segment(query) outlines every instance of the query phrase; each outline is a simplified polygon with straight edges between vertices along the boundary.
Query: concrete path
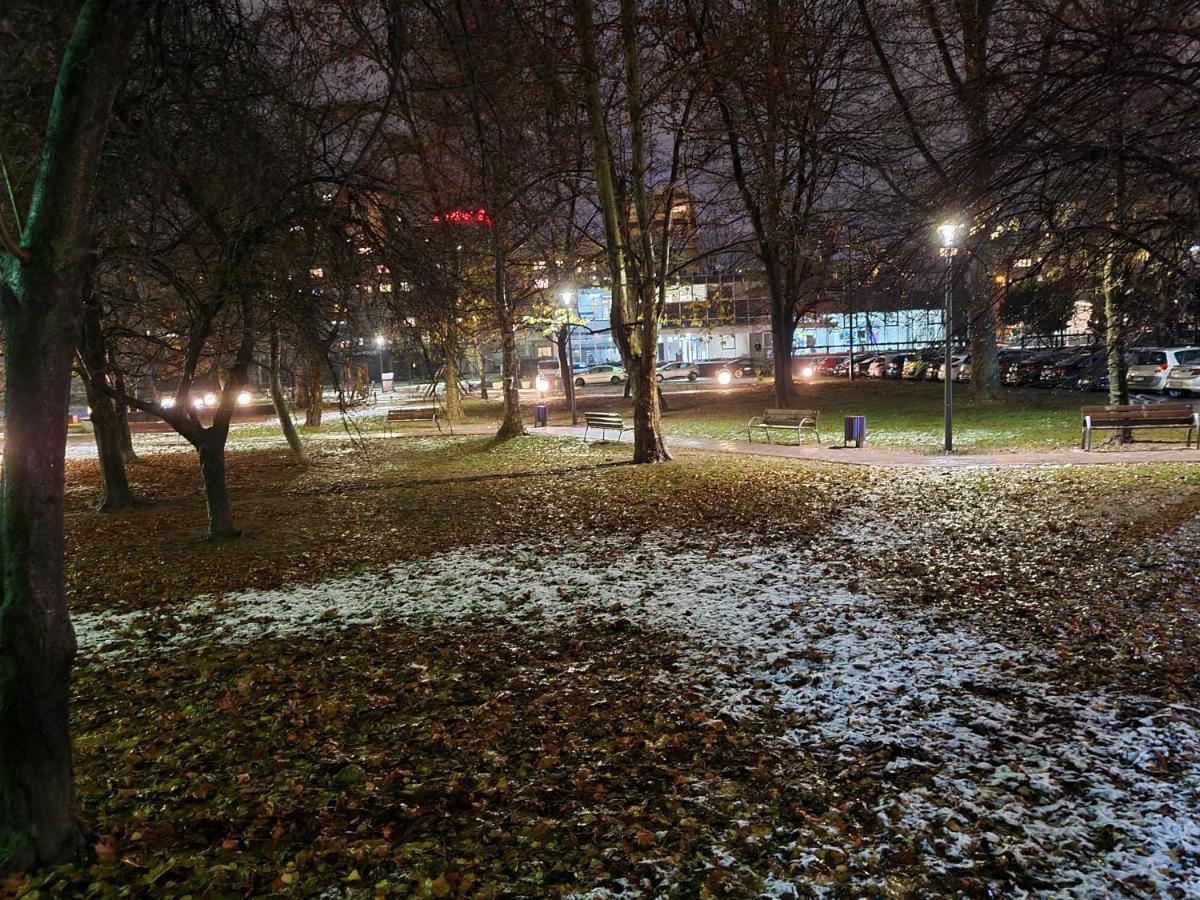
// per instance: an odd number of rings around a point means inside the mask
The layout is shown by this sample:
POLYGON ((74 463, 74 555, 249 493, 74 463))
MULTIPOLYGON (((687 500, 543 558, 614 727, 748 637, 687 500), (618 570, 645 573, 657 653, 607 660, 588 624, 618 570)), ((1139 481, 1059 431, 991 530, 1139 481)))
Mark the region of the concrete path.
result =
MULTIPOLYGON (((840 442, 817 444, 813 442, 800 445, 779 444, 672 436, 668 435, 665 440, 668 448, 857 465, 944 468, 1000 466, 1054 466, 1161 463, 1200 463, 1200 450, 1184 448, 1180 445, 1143 445, 1131 450, 1095 450, 1088 452, 1076 449, 1049 451, 1020 451, 985 454, 928 455, 899 450, 843 448, 840 442)), ((583 439, 583 427, 549 426, 544 428, 529 428, 530 433, 583 439)), ((623 443, 632 440, 627 431, 623 443)))

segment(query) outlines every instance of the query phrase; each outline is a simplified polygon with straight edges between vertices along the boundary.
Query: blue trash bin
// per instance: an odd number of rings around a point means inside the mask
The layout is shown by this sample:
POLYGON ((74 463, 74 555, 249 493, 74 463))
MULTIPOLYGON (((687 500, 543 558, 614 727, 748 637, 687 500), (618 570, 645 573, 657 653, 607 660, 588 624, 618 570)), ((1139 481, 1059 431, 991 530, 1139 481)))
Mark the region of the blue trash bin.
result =
POLYGON ((537 404, 535 407, 535 427, 546 427, 548 424, 548 404, 537 404))
POLYGON ((861 448, 866 439, 866 419, 865 415, 853 415, 844 417, 843 448, 853 440, 856 447, 861 448))

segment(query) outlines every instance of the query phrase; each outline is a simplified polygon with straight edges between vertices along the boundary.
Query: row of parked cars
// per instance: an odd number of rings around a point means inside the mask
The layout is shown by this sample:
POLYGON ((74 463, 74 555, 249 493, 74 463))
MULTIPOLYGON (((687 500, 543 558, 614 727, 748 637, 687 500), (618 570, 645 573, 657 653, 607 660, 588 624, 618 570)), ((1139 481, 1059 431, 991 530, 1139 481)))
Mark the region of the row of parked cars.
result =
MULTIPOLYGON (((1044 349, 1001 349, 998 353, 998 370, 1005 385, 1107 391, 1110 386, 1104 347, 1083 345, 1071 347, 1044 349)), ((1164 392, 1171 396, 1200 392, 1200 347, 1138 347, 1125 355, 1129 389, 1134 392, 1164 392)), ((952 353, 948 375, 944 351, 927 349, 877 354, 856 355, 853 361, 854 377, 942 381, 949 376, 953 381, 965 382, 971 379, 971 355, 965 352, 952 353)), ((805 360, 802 364, 804 374, 848 377, 852 362, 847 353, 805 360)))

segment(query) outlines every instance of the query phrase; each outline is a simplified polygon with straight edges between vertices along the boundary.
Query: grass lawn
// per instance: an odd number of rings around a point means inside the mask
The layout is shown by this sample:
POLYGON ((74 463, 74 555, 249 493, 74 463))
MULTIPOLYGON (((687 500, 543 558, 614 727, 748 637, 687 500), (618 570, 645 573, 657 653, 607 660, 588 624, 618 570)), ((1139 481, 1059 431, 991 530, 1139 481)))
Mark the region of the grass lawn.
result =
MULTIPOLYGON (((868 446, 931 454, 940 453, 943 439, 943 396, 941 384, 863 379, 852 383, 839 379, 820 379, 797 385, 797 406, 820 411, 825 441, 840 441, 843 415, 866 415, 868 422, 868 446)), ((968 401, 966 385, 956 385, 954 416, 955 448, 967 452, 1073 449, 1079 446, 1081 406, 1104 404, 1106 395, 1065 390, 1006 389, 996 403, 975 404, 968 401)), ((769 380, 762 383, 736 383, 727 388, 669 383, 663 387, 670 408, 662 416, 667 435, 745 441, 747 421, 775 403, 769 380)), ((334 411, 327 414, 319 431, 323 436, 370 435, 383 432, 386 403, 345 422, 334 411)), ((607 386, 599 390, 580 389, 578 409, 629 412, 630 403, 607 386)), ((499 421, 499 400, 466 399, 464 427, 492 426, 499 421)), ((1146 429, 1135 432, 1136 443, 1181 445, 1185 433, 1179 429, 1146 429)), ((235 431, 237 439, 274 438, 280 433, 275 425, 240 424, 235 431)), ((570 424, 565 402, 560 398, 548 397, 551 424, 570 424)), ((1100 431, 1094 438, 1094 449, 1103 450, 1113 433, 1100 431)), ((526 423, 532 425, 534 402, 525 402, 526 423)))
POLYGON ((88 860, 0 885, 18 896, 624 896, 717 897, 1186 894, 1199 890, 1200 686, 1198 475, 1188 466, 954 470, 864 469, 682 452, 663 466, 629 466, 627 448, 532 436, 498 445, 485 437, 414 437, 314 442, 311 469, 290 467, 283 445, 231 451, 229 470, 240 540, 208 546, 195 461, 188 453, 148 455, 130 470, 142 507, 101 517, 95 461, 68 461, 68 590, 81 647, 73 707, 81 808, 91 834, 88 860))
MULTIPOLYGON (((838 379, 821 379, 797 386, 797 406, 819 410, 826 439, 840 440, 842 417, 851 414, 867 416, 869 445, 931 453, 940 452, 943 432, 943 397, 941 384, 864 379, 851 383, 838 379)), ((1080 405, 1105 402, 1100 395, 1065 391, 1007 390, 999 403, 975 406, 966 400, 966 386, 956 386, 955 419, 955 444, 960 450, 995 451, 1022 449, 1063 449, 1079 445, 1080 405)), ((765 383, 700 394, 666 394, 671 408, 664 416, 664 428, 669 435, 745 440, 747 420, 774 404, 771 384, 765 383)), ((585 399, 585 409, 593 403, 585 399)))

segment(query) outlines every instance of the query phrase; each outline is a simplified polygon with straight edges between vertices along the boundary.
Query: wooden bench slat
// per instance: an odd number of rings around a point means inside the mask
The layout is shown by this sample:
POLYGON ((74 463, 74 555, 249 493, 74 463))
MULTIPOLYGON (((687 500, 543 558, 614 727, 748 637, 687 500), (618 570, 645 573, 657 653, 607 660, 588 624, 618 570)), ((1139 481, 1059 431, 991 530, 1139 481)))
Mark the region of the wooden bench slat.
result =
POLYGON ((589 431, 594 428, 601 431, 601 440, 604 440, 607 430, 614 430, 618 431, 617 440, 619 443, 625 429, 623 418, 620 414, 608 412, 592 412, 584 411, 585 431, 584 438, 586 442, 589 431))

